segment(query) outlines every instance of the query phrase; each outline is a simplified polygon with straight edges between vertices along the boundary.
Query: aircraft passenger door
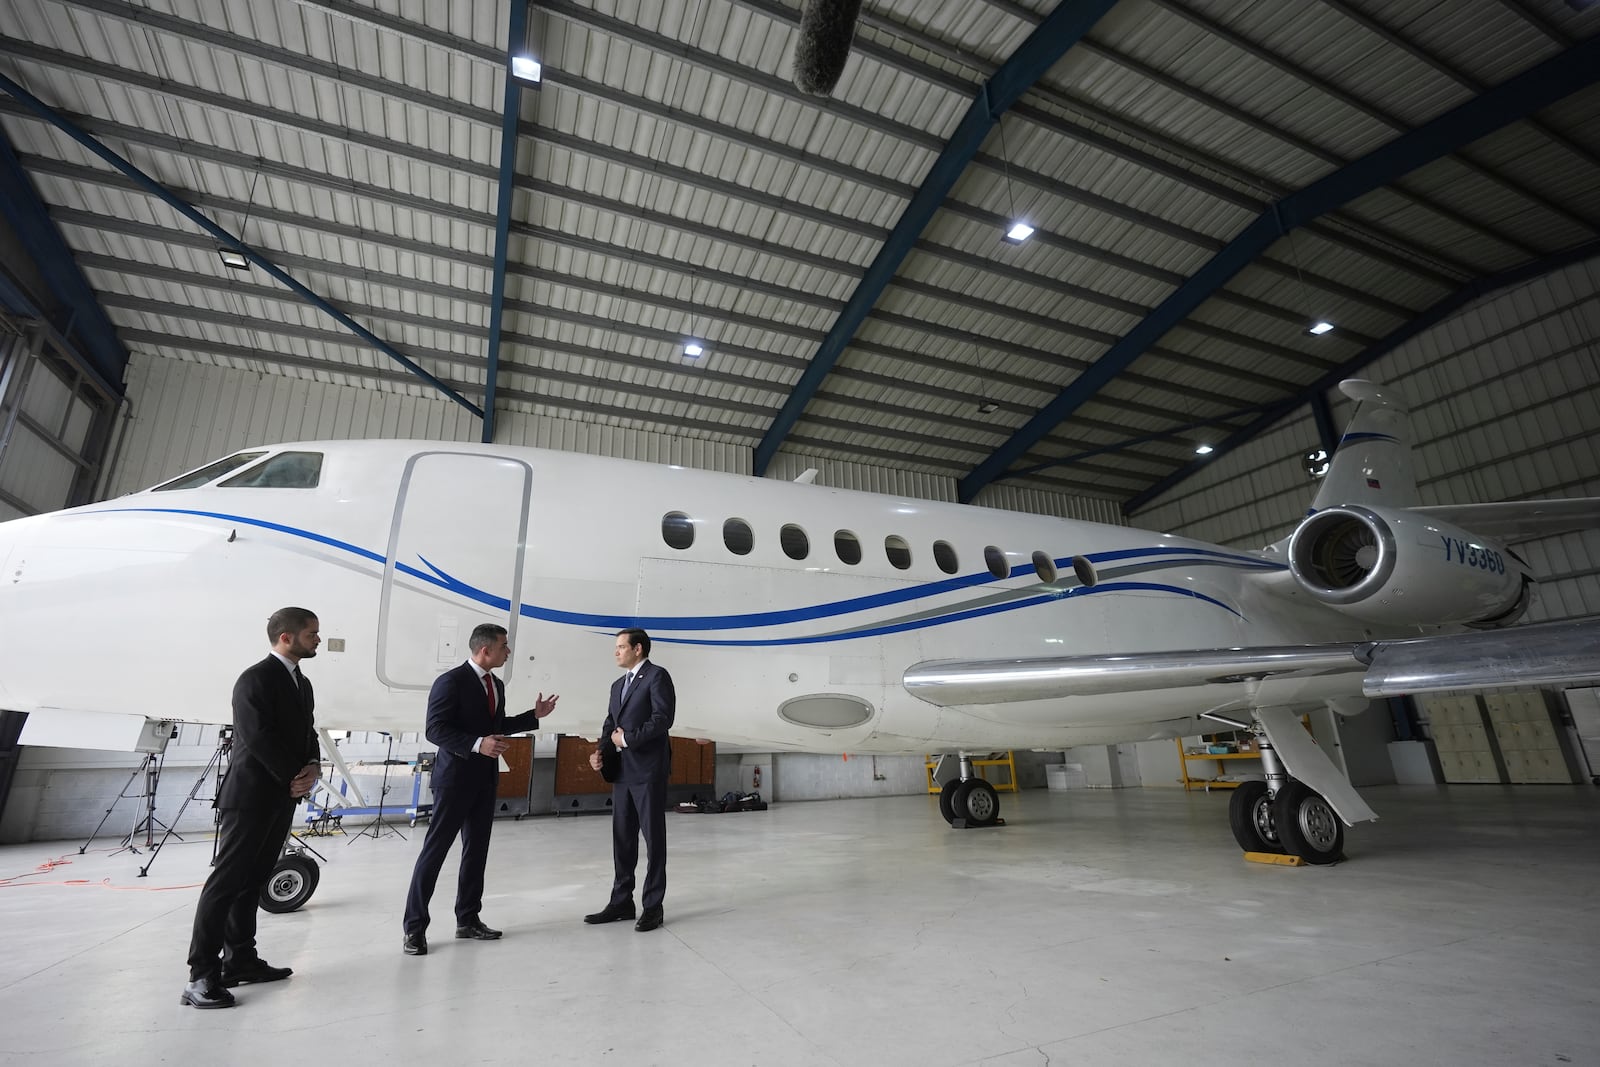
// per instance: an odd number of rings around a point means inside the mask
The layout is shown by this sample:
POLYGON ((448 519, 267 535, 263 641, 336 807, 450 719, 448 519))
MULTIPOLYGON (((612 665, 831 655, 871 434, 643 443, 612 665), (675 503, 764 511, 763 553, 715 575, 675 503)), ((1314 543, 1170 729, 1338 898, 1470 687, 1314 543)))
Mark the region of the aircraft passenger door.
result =
MULTIPOLYGON (((394 689, 428 689, 438 674, 468 658, 467 641, 474 626, 487 621, 505 625, 515 646, 531 489, 531 469, 526 463, 501 457, 441 451, 417 454, 410 460, 401 481, 392 524, 381 596, 375 668, 380 682, 394 689)), ((501 671, 503 679, 510 682, 514 658, 501 671)))

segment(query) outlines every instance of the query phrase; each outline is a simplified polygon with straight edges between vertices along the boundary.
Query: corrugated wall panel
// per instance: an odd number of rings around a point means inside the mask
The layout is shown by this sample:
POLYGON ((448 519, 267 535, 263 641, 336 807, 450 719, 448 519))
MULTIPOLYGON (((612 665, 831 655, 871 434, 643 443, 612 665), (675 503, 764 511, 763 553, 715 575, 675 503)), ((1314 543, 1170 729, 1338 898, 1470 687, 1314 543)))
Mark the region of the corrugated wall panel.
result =
MULTIPOLYGON (((289 441, 403 438, 469 442, 479 440, 480 420, 447 398, 328 384, 310 380, 134 354, 126 377, 132 412, 108 495, 118 495, 144 488, 243 447, 289 441)), ((611 426, 537 416, 526 412, 501 410, 497 420, 503 442, 749 474, 752 460, 748 448, 611 426)))
POLYGON ((775 456, 766 476, 776 480, 794 480, 811 467, 820 471, 814 483, 835 488, 850 489, 918 499, 951 502, 957 500, 954 478, 781 451, 775 456))
POLYGON ((1117 502, 1098 498, 1078 496, 1004 484, 991 484, 980 491, 975 502, 979 506, 1026 513, 1047 515, 1115 525, 1128 525, 1117 502))
MULTIPOLYGON (((28 427, 19 423, 14 427, 12 436, 0 458, 0 488, 22 502, 41 511, 62 507, 68 498, 77 469, 73 462, 50 447, 28 427)), ((49 374, 36 374, 35 379, 42 377, 49 378, 49 374)))
MULTIPOLYGON (((1439 504, 1552 497, 1600 496, 1600 260, 1590 260, 1487 299, 1405 344, 1363 372, 1367 378, 1394 386, 1410 403, 1420 501, 1439 504)), ((1300 454, 1317 440, 1310 411, 1304 411, 1229 455, 1135 517, 1134 523, 1242 547, 1259 547, 1289 533, 1315 489, 1300 471, 1300 454)), ((1600 613, 1600 530, 1524 544, 1518 549, 1542 577, 1540 594, 1529 619, 1550 620, 1600 613)), ((1341 397, 1333 409, 1338 425, 1350 412, 1341 397)))

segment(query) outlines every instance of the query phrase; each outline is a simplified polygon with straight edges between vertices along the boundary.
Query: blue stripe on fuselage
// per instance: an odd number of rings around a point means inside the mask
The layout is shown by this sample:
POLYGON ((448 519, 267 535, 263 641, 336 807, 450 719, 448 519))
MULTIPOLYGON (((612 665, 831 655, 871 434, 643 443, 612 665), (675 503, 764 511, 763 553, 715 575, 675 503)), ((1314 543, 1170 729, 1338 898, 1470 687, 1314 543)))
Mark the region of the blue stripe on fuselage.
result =
MULTIPOLYGON (((519 615, 540 621, 612 629, 634 626, 663 631, 741 629, 810 622, 903 603, 1004 580, 985 572, 976 573, 879 593, 795 609, 729 615, 661 617, 618 616, 568 611, 531 604, 520 604, 519 615)), ((1055 600, 1101 592, 1140 590, 1161 592, 1202 600, 1239 616, 1234 608, 1210 596, 1174 585, 1119 581, 1055 592, 1005 603, 830 634, 757 640, 671 639, 677 643, 748 646, 815 643, 878 636, 1040 605, 1055 600)), ((114 508, 89 513, 130 512, 195 516, 254 526, 335 548, 383 566, 388 557, 335 538, 276 522, 220 512, 175 508, 114 508)), ((1197 557, 1195 563, 1257 569, 1282 569, 1282 565, 1253 557, 1209 549, 1170 547, 1111 550, 1085 556, 1093 563, 1146 557, 1197 557)), ((509 610, 509 599, 469 585, 419 556, 427 571, 396 561, 395 570, 466 599, 504 611, 509 610)), ((1032 566, 1020 565, 1011 569, 1010 579, 1035 573, 1032 566)), ((1058 566, 1068 569, 1074 556, 1054 560, 1058 566)))

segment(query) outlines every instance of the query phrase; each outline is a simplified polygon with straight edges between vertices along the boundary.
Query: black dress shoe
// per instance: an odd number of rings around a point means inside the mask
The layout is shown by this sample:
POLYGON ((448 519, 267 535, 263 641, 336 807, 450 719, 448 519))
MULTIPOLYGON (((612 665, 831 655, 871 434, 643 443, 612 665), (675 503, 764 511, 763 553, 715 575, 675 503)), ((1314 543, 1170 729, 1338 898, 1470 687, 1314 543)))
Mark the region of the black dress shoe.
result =
POLYGON ((287 967, 276 967, 258 959, 252 963, 235 967, 223 966, 220 981, 222 986, 231 988, 246 983, 263 983, 285 980, 293 974, 292 969, 287 967))
POLYGON ((187 984, 180 996, 180 1003, 204 1009, 226 1008, 235 1006, 237 1002, 233 994, 227 991, 217 979, 211 976, 204 976, 187 984))
POLYGON ((637 932, 646 932, 654 930, 663 925, 664 919, 664 913, 662 908, 645 908, 634 927, 637 932))
POLYGON ((488 927, 479 920, 475 919, 469 923, 457 926, 454 937, 461 939, 496 940, 502 936, 502 932, 488 927))
POLYGON ((634 904, 630 901, 625 904, 609 904, 599 912, 586 915, 583 920, 587 924, 602 924, 635 918, 634 904))
POLYGON ((406 933, 403 940, 403 952, 408 955, 417 956, 425 955, 429 952, 425 935, 421 933, 406 933))

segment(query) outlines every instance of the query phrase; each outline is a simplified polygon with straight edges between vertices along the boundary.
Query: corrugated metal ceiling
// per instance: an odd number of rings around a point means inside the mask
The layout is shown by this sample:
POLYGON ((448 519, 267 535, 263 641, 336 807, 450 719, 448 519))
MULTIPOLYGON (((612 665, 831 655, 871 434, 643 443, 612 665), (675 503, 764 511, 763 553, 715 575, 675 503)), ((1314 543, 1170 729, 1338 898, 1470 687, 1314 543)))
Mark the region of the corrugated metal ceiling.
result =
MULTIPOLYGON (((867 0, 845 75, 830 100, 801 95, 791 83, 798 3, 775 0, 558 1, 533 5, 530 40, 544 63, 544 87, 523 94, 499 376, 500 405, 751 446, 760 441, 982 85, 1054 6, 1001 0, 867 0), (687 338, 707 343, 705 358, 685 359, 687 338)), ((785 441, 795 451, 965 476, 1275 201, 1594 34, 1597 18, 1555 2, 1414 0, 1239 4, 1220 0, 1122 0, 1025 95, 978 151, 785 441), (1001 224, 1020 213, 1039 229, 1024 245, 1000 241, 1001 224)), ((483 395, 493 273, 507 1, 398 4, 346 0, 14 0, 0 9, 1 70, 465 396, 483 395)), ((1589 89, 1366 195, 1276 242, 1012 466, 1016 484, 1127 499, 1189 461, 1194 443, 1248 423, 1256 407, 1288 398, 1467 282, 1567 249, 1600 233, 1600 93, 1589 89), (1313 315, 1340 325, 1322 339, 1303 332, 1313 315)), ((223 268, 212 239, 9 98, 0 98, 0 123, 130 350, 390 389, 408 387, 404 371, 265 276, 223 268)))

